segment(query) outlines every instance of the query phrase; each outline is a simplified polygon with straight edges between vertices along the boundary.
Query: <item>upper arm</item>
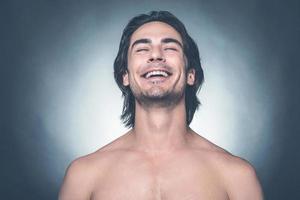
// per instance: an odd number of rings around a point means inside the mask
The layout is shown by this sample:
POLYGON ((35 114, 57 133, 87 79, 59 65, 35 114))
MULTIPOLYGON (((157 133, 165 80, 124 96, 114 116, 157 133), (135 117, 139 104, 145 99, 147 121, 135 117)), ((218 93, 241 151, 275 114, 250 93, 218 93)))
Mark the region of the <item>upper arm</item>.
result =
POLYGON ((258 179, 254 168, 248 162, 238 158, 236 158, 233 164, 231 164, 227 174, 228 180, 227 184, 228 188, 228 194, 231 200, 262 200, 263 198, 263 194, 260 183, 258 179))
POLYGON ((91 173, 89 169, 88 163, 80 159, 73 161, 68 168, 65 175, 64 179, 59 195, 59 200, 89 200, 92 192, 92 184, 91 173))

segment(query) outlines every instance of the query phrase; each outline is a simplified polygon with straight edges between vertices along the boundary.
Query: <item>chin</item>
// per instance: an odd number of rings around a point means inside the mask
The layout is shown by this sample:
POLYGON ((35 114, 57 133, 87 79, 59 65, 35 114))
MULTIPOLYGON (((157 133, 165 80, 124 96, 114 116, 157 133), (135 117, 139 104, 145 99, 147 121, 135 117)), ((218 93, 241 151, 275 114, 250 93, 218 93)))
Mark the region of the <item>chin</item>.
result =
POLYGON ((136 100, 140 103, 139 104, 143 105, 147 107, 168 107, 173 106, 179 103, 182 98, 184 98, 184 96, 182 92, 172 92, 161 90, 151 90, 153 91, 149 91, 146 93, 135 96, 136 100))
POLYGON ((168 92, 165 91, 161 88, 151 88, 150 91, 146 92, 145 96, 149 97, 150 98, 161 98, 168 95, 168 92))

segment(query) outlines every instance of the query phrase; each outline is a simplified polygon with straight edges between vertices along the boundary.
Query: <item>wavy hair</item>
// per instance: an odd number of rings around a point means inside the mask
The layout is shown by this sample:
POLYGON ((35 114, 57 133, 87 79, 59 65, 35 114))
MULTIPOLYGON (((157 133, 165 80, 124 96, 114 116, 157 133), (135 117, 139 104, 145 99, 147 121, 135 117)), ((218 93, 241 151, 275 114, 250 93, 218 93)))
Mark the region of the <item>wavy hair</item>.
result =
POLYGON ((183 52, 187 59, 187 71, 191 69, 195 69, 195 82, 193 86, 187 85, 185 91, 186 122, 189 126, 193 118, 195 112, 199 106, 200 102, 197 96, 198 91, 203 82, 204 78, 203 70, 201 66, 199 51, 197 45, 187 32, 185 27, 183 23, 171 13, 167 11, 152 11, 147 14, 142 14, 135 17, 131 19, 125 28, 124 28, 119 47, 119 50, 114 62, 114 77, 117 84, 120 89, 121 89, 124 100, 122 113, 121 115, 121 119, 125 125, 125 126, 129 128, 134 127, 135 117, 135 99, 129 86, 123 86, 123 76, 127 71, 127 55, 129 47, 132 34, 141 26, 146 23, 157 21, 165 23, 173 27, 181 36, 183 43, 183 52))

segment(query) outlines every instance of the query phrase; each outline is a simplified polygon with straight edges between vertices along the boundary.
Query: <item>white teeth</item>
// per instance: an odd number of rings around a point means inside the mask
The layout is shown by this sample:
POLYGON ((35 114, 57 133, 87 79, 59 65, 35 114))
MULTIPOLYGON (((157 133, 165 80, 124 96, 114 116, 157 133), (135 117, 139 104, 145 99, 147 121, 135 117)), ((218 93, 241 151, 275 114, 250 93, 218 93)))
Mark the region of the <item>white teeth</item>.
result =
POLYGON ((162 71, 152 71, 148 73, 147 73, 145 77, 146 78, 148 78, 154 75, 161 75, 165 77, 169 76, 168 75, 166 72, 162 71))

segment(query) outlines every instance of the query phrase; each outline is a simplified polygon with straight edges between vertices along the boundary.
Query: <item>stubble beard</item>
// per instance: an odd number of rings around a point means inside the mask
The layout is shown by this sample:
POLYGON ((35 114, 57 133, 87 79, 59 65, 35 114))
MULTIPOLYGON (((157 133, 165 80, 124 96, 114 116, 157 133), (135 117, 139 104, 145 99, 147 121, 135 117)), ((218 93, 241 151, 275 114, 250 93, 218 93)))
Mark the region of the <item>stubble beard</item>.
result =
POLYGON ((133 88, 132 92, 135 98, 137 103, 146 108, 154 108, 152 107, 159 108, 165 108, 172 107, 178 104, 184 97, 185 86, 181 86, 183 87, 179 89, 181 90, 164 91, 163 92, 161 88, 152 88, 148 91, 144 91, 143 93, 142 91, 136 92, 133 88))

